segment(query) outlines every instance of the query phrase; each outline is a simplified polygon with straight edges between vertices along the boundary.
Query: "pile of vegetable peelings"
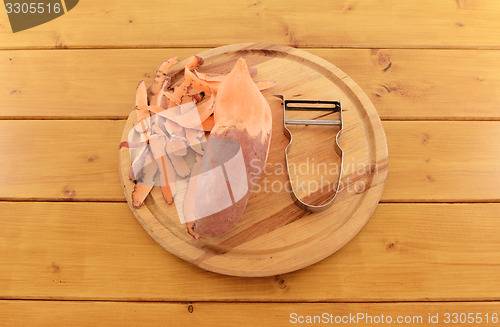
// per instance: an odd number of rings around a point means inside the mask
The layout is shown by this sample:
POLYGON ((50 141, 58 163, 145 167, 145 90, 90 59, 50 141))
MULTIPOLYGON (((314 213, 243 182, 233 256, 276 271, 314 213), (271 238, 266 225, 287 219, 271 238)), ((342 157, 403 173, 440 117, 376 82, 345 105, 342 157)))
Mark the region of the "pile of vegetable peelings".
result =
POLYGON ((154 80, 148 88, 143 80, 137 87, 135 109, 137 117, 132 133, 138 134, 141 142, 121 142, 120 148, 137 148, 137 153, 130 168, 129 177, 135 184, 131 197, 133 208, 140 208, 154 185, 160 185, 163 198, 170 206, 180 194, 175 182, 176 178, 188 178, 188 184, 182 195, 182 211, 186 222, 187 232, 196 239, 214 237, 224 234, 234 226, 243 213, 252 192, 252 186, 258 181, 266 163, 270 144, 272 125, 271 107, 260 91, 273 87, 276 83, 269 81, 254 81, 253 78, 257 73, 256 69, 249 68, 243 58, 239 58, 229 74, 209 73, 202 73, 196 70, 205 62, 200 56, 192 56, 184 67, 184 78, 172 85, 169 69, 180 61, 175 57, 162 63, 156 72, 154 80), (203 138, 213 141, 230 141, 238 143, 243 156, 247 182, 249 186, 239 199, 231 205, 209 215, 198 217, 196 213, 205 211, 199 207, 209 203, 218 203, 217 192, 211 192, 220 181, 196 178, 204 158, 214 162, 213 153, 207 150, 206 142, 201 142, 203 138), (188 151, 195 154, 195 163, 189 166, 187 158, 188 151), (154 184, 154 178, 161 180, 161 184, 154 184))

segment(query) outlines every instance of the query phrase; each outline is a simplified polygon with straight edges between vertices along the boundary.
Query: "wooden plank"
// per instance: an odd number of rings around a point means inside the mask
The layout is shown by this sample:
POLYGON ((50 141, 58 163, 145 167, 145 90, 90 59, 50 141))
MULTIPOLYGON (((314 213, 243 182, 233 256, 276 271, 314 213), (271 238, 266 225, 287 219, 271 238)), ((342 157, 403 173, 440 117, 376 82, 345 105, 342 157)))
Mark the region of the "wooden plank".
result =
POLYGON ((152 81, 156 70, 162 61, 177 55, 182 58, 187 57, 200 51, 191 49, 169 49, 165 50, 100 50, 26 51, 0 51, 0 65, 3 77, 0 83, 0 95, 2 99, 2 105, 0 109, 0 118, 51 118, 118 119, 126 119, 135 104, 135 90, 141 80, 152 81))
POLYGON ((0 121, 1 137, 3 141, 0 147, 0 162, 2 162, 2 184, 0 194, 0 198, 11 199, 93 200, 99 201, 108 200, 122 200, 124 197, 118 173, 118 144, 124 125, 124 121, 111 121, 0 121))
POLYGON ((473 120, 500 119, 499 105, 500 101, 500 51, 430 50, 405 50, 391 49, 357 50, 347 49, 337 50, 317 49, 312 52, 335 64, 355 80, 367 94, 382 118, 390 120, 415 119, 428 119, 451 120, 462 119, 473 120))
POLYGON ((500 139, 500 122, 383 122, 388 141, 389 157, 389 172, 383 197, 384 201, 442 201, 446 202, 459 201, 500 201, 500 176, 498 169, 500 162, 500 146, 494 141, 500 139))
MULTIPOLYGON (((3 164, 0 199, 15 200, 66 200, 123 201, 124 197, 118 173, 118 146, 125 121, 28 121, 0 121, 0 138, 5 141, 0 145, 0 160, 3 164)), ((401 122, 383 122, 389 148, 389 172, 382 200, 410 202, 417 201, 443 202, 500 201, 500 173, 497 168, 500 164, 500 152, 497 145, 488 141, 500 139, 500 122, 401 122)))
MULTIPOLYGON (((333 63, 350 75, 362 88, 374 104, 382 119, 499 119, 500 85, 500 51, 448 50, 408 50, 328 49, 308 49, 313 53, 333 63)), ((114 50, 0 51, 0 70, 3 77, 0 81, 0 95, 2 102, 0 109, 0 118, 76 118, 93 119, 97 118, 126 119, 134 103, 135 89, 140 80, 151 81, 155 70, 161 61, 176 55, 182 58, 201 52, 203 49, 173 49, 145 50, 114 50)))
POLYGON ((0 15, 0 44, 2 48, 34 48, 39 47, 54 48, 77 47, 123 47, 212 46, 225 44, 256 41, 313 47, 437 47, 441 48, 472 47, 499 48, 500 30, 500 4, 494 0, 474 1, 440 1, 424 0, 416 2, 401 2, 369 0, 361 2, 346 0, 331 2, 318 1, 309 2, 278 0, 271 3, 255 1, 207 1, 166 3, 160 0, 152 0, 146 4, 134 1, 108 1, 104 8, 100 0, 88 0, 80 3, 69 13, 50 22, 19 33, 12 34, 5 12, 0 15))
POLYGON ((500 204, 380 204, 371 219, 356 237, 342 249, 320 263, 296 272, 270 278, 241 278, 224 276, 204 271, 173 256, 153 241, 137 222, 126 204, 120 203, 56 203, 0 202, 2 226, 0 233, 0 299, 43 299, 161 301, 316 301, 483 300, 500 300, 500 242, 498 236, 500 229, 500 204))
POLYGON ((318 326, 324 323, 339 326, 376 325, 370 321, 383 319, 383 326, 400 326, 405 324, 396 321, 408 321, 407 325, 430 325, 429 319, 437 316, 437 320, 432 326, 450 326, 445 321, 456 319, 451 314, 465 313, 465 321, 469 312, 474 320, 481 318, 481 326, 497 326, 490 317, 497 317, 500 307, 498 302, 432 303, 299 303, 150 303, 100 302, 22 301, 0 301, 0 312, 3 324, 13 326, 92 326, 98 325, 113 326, 166 326, 175 321, 175 327, 190 327, 195 325, 224 327, 243 326, 290 326, 291 324, 310 325, 305 322, 309 319, 316 320, 318 326), (340 323, 335 323, 336 318, 340 323))

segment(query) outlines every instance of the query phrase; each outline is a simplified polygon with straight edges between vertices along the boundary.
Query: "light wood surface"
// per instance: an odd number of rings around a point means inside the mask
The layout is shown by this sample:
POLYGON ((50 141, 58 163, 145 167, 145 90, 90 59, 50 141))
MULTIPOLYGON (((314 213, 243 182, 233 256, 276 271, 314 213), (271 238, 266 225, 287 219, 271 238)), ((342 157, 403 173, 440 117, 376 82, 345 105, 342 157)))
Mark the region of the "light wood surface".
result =
MULTIPOLYGON (((0 187, 0 198, 10 200, 30 200, 125 201, 118 172, 118 146, 126 121, 99 121, 83 120, 69 121, 47 120, 10 120, 0 122, 0 138, 9 141, 0 144, 0 159, 3 164, 3 178, 0 187), (37 166, 20 165, 16 163, 35 161, 37 166)), ((497 168, 500 164, 500 152, 494 140, 500 138, 500 122, 384 121, 383 125, 387 138, 390 156, 388 177, 381 201, 392 202, 491 202, 500 200, 500 173, 497 168)))
MULTIPOLYGON (((248 65, 258 70, 260 78, 276 82, 276 86, 263 92, 271 107, 273 130, 267 163, 273 167, 282 166, 282 174, 268 168, 259 181, 260 191, 254 191, 240 220, 228 233, 215 238, 195 240, 187 233, 186 225, 180 223, 177 204, 167 205, 158 187, 154 188, 142 207, 135 209, 132 205, 132 195, 135 185, 129 178, 131 163, 130 151, 125 148, 120 150, 120 176, 127 200, 135 215, 146 231, 167 250, 181 258, 207 270, 234 276, 259 277, 281 274, 304 268, 321 260, 335 252, 352 239, 371 216, 382 194, 387 174, 387 144, 382 124, 374 107, 362 90, 346 74, 330 63, 308 52, 289 47, 267 44, 237 44, 217 48, 197 54, 206 61, 198 70, 209 72, 229 72, 240 57, 244 57, 248 65), (329 127, 305 126, 290 128, 293 137, 288 155, 288 168, 306 166, 310 168, 303 173, 286 175, 285 148, 291 141, 283 134, 283 107, 280 100, 271 95, 276 93, 283 94, 286 99, 342 99, 343 129, 329 127), (290 180, 298 191, 298 183, 311 183, 295 195, 306 203, 317 206, 325 204, 335 198, 334 207, 320 212, 311 213, 296 207, 288 191, 283 190, 290 180), (334 149, 338 142, 343 150, 342 158, 338 157, 334 149), (320 164, 327 168, 321 174, 313 173, 312 169, 320 170, 320 164), (334 185, 340 182, 342 189, 337 193, 337 188, 326 184, 334 185), (275 185, 281 186, 282 191, 275 191, 275 185)), ((130 133, 137 121, 136 111, 132 111, 123 132, 121 142, 128 141, 130 133)), ((312 119, 325 112, 288 112, 287 117, 295 116, 302 119, 312 119)), ((186 62, 182 62, 172 72, 181 71, 186 62)))
POLYGON ((500 299, 499 184, 500 22, 500 2, 493 0, 400 1, 352 0, 330 1, 207 1, 187 2, 82 0, 71 12, 45 24, 13 35, 4 9, 0 10, 0 219, 0 325, 11 326, 125 325, 142 326, 190 325, 211 326, 290 326, 288 314, 296 310, 305 314, 325 311, 417 314, 431 312, 497 312, 500 299), (149 82, 160 62, 174 55, 184 58, 216 46, 243 42, 269 42, 305 48, 340 68, 362 87, 382 118, 389 148, 389 172, 382 201, 366 226, 349 244, 326 260, 298 272, 255 279, 222 276, 199 269, 168 253, 143 230, 126 204, 117 171, 118 164, 117 145, 134 101, 135 86, 142 78, 149 82), (238 303, 242 301, 263 301, 267 303, 238 303))
MULTIPOLYGON (((95 326, 97 321, 104 326, 135 326, 142 325, 162 327, 171 322, 180 327, 198 325, 207 326, 207 316, 217 322, 218 327, 233 327, 243 323, 252 326, 291 326, 294 320, 297 326, 299 321, 304 321, 309 316, 324 316, 326 320, 360 315, 358 324, 384 316, 384 321, 393 320, 393 324, 384 324, 384 326, 402 326, 394 322, 400 319, 428 324, 429 316, 440 318, 439 322, 431 325, 439 327, 447 326, 445 313, 463 312, 480 313, 483 320, 482 326, 492 327, 498 325, 490 321, 486 323, 486 313, 490 317, 499 311, 500 306, 497 302, 429 303, 327 303, 288 303, 284 304, 270 303, 136 303, 110 302, 66 302, 56 301, 52 302, 32 301, 0 301, 0 313, 4 318, 3 323, 19 326, 66 326, 70 325, 87 326, 95 326)), ((334 325, 343 326, 351 325, 339 323, 334 325)))
POLYGON ((366 0, 361 2, 352 0, 307 2, 295 0, 256 1, 240 0, 229 2, 221 0, 210 1, 206 0, 191 3, 177 2, 165 4, 163 0, 152 0, 146 3, 130 0, 109 0, 104 7, 101 0, 82 1, 69 13, 44 25, 12 35, 4 10, 0 15, 0 48, 30 48, 103 47, 107 48, 124 47, 212 47, 227 44, 256 41, 310 47, 385 47, 398 48, 402 47, 423 48, 499 48, 498 41, 500 37, 500 4, 495 0, 472 1, 468 0, 444 1, 425 0, 408 2, 366 0))
MULTIPOLYGON (((313 49, 306 50, 333 63, 351 77, 364 91, 373 103, 382 119, 398 120, 425 119, 452 120, 490 120, 500 118, 500 51, 456 50, 360 49, 313 49)), ((148 84, 152 81, 156 67, 164 60, 175 56, 185 58, 204 49, 169 48, 165 49, 75 50, 41 51, 0 51, 1 72, 3 77, 0 81, 0 97, 2 101, 0 108, 0 118, 103 119, 126 119, 134 103, 136 86, 143 78, 148 84), (109 70, 116 62, 120 63, 116 69, 109 70), (19 75, 29 77, 20 79, 19 75), (33 99, 38 99, 35 106, 33 99)))
POLYGON ((500 282, 500 267, 497 263, 500 259, 500 204, 380 204, 372 217, 358 235, 337 253, 317 264, 293 273, 263 278, 246 278, 226 276, 205 271, 168 253, 149 236, 138 223, 126 203, 60 203, 1 202, 0 209, 2 213, 1 244, 10 250, 0 252, 0 299, 13 299, 118 300, 123 301, 312 301, 407 301, 415 300, 479 301, 500 299, 496 287, 500 282))

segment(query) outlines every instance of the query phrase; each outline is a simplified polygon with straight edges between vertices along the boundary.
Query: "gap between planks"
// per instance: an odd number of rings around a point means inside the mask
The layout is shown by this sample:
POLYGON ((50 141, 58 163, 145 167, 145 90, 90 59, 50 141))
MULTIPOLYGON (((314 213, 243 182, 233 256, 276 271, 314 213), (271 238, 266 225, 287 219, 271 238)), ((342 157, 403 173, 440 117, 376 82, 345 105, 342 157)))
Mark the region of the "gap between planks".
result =
MULTIPOLYGON (((184 46, 180 45, 152 46, 143 45, 133 46, 67 46, 61 47, 55 46, 23 47, 4 47, 0 46, 0 51, 47 50, 117 50, 148 50, 171 49, 210 49, 226 45, 228 44, 216 44, 212 46, 184 46)), ((327 50, 344 49, 357 49, 361 50, 372 49, 397 50, 480 50, 500 50, 500 46, 487 46, 483 47, 479 46, 475 47, 465 46, 441 47, 420 45, 418 46, 382 46, 370 45, 354 46, 356 45, 337 46, 333 47, 324 45, 310 45, 312 46, 302 45, 297 47, 292 44, 282 44, 287 46, 294 47, 298 49, 323 49, 327 50)))
POLYGON ((500 303, 500 298, 468 300, 437 300, 433 299, 425 300, 388 300, 358 301, 354 300, 350 301, 303 301, 305 300, 295 301, 247 300, 236 300, 232 301, 228 300, 206 300, 184 301, 171 301, 167 300, 163 301, 153 300, 122 300, 116 299, 112 300, 104 299, 91 299, 87 300, 81 299, 62 299, 34 298, 9 298, 0 298, 0 304, 3 302, 57 302, 80 303, 113 303, 162 304, 239 304, 243 305, 246 304, 320 304, 334 304, 338 305, 347 304, 433 304, 442 303, 451 304, 455 303, 459 304, 466 303, 500 303))
MULTIPOLYGON (((117 200, 85 199, 60 199, 38 198, 0 198, 0 203, 128 203, 125 199, 121 200, 117 200)), ((436 204, 439 205, 456 205, 479 204, 493 204, 500 203, 500 199, 495 200, 485 201, 482 200, 460 201, 405 201, 387 200, 383 200, 379 201, 379 204, 418 205, 436 204)))
MULTIPOLYGON (((97 116, 91 117, 93 116, 82 118, 84 117, 50 116, 0 116, 0 121, 10 121, 14 120, 35 121, 41 120, 62 121, 126 121, 128 117, 122 116, 97 116)), ((446 121, 469 122, 495 122, 500 121, 500 117, 482 117, 478 118, 460 117, 434 118, 423 118, 401 117, 395 118, 381 118, 381 121, 401 121, 405 122, 409 121, 416 122, 441 122, 446 121)))

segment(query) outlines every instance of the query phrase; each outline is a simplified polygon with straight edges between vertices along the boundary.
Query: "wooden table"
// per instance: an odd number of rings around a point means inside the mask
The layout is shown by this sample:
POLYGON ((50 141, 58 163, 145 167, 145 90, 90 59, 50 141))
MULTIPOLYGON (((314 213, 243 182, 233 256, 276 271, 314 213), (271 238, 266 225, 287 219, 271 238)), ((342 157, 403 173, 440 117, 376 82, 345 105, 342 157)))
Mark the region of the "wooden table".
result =
MULTIPOLYGON (((309 315, 321 314, 422 315, 425 323, 429 314, 449 312, 500 313, 500 193, 500 3, 494 0, 400 1, 220 1, 168 2, 157 0, 147 2, 82 0, 72 11, 48 23, 13 35, 5 11, 0 9, 0 213, 0 325, 115 326, 292 326, 290 314, 309 315), (367 93, 383 120, 389 147, 389 175, 381 203, 367 225, 346 247, 324 261, 297 272, 269 278, 233 278, 203 271, 167 253, 142 229, 125 202, 119 179, 117 146, 128 114, 133 107, 135 87, 140 79, 150 80, 159 62, 175 55, 183 58, 218 45, 256 41, 285 44, 306 49, 334 63, 352 77, 367 93)), ((442 318, 437 325, 448 326, 442 318)))

